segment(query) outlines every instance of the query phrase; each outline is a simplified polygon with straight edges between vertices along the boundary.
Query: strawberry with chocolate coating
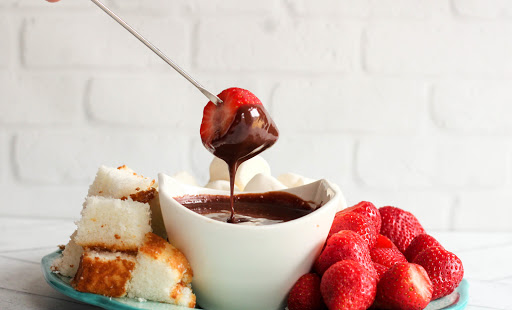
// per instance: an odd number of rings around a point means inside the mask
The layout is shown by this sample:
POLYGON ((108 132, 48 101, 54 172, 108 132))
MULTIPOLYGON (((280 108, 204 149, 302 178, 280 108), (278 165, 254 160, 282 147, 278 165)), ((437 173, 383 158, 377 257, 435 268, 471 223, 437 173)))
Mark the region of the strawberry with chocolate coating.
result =
POLYGON ((411 213, 395 207, 387 206, 379 209, 380 215, 381 213, 382 224, 380 233, 390 239, 403 254, 408 246, 417 235, 425 233, 424 229, 416 217, 411 213))
POLYGON ((289 294, 288 299, 288 310, 322 310, 327 309, 323 301, 320 290, 320 279, 318 275, 313 273, 309 273, 300 277, 294 285, 289 294))
POLYGON ((452 293, 462 280, 464 273, 464 269, 461 260, 453 253, 446 250, 443 247, 435 246, 426 249, 416 256, 413 263, 421 265, 426 271, 434 287, 432 299, 437 299, 448 295, 452 293))
POLYGON ((406 262, 396 264, 387 270, 382 276, 377 286, 377 292, 375 301, 375 305, 378 309, 401 310, 419 310, 423 309, 428 305, 432 298, 433 287, 427 273, 422 266, 406 262))
POLYGON ((376 289, 376 278, 370 274, 366 268, 358 262, 351 260, 342 260, 333 265, 326 271, 321 280, 320 290, 324 300, 329 310, 364 310, 369 308, 375 299, 376 289))
POLYGON ((223 102, 217 105, 211 101, 204 107, 200 131, 201 139, 205 147, 216 156, 228 162, 232 158, 236 158, 239 163, 251 158, 273 145, 277 141, 279 133, 275 124, 264 107, 261 102, 254 94, 247 90, 239 88, 228 88, 220 93, 218 96, 223 102), (234 150, 233 145, 240 146, 234 150))

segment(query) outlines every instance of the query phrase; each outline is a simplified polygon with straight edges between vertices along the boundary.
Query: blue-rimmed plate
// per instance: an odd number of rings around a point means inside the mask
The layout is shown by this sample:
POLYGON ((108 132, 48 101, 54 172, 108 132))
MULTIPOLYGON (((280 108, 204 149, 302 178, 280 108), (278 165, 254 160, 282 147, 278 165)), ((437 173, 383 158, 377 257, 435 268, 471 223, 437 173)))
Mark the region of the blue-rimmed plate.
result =
MULTIPOLYGON (((61 250, 43 256, 41 263, 44 276, 48 284, 61 293, 79 301, 89 304, 101 307, 105 309, 122 310, 149 309, 154 310, 186 310, 190 308, 149 301, 138 301, 137 299, 125 298, 111 298, 95 294, 79 292, 74 289, 70 284, 70 278, 52 272, 50 267, 55 259, 61 256, 61 250)), ((461 310, 466 308, 468 300, 468 283, 464 278, 458 288, 450 295, 440 299, 433 301, 427 306, 426 310, 461 310)))

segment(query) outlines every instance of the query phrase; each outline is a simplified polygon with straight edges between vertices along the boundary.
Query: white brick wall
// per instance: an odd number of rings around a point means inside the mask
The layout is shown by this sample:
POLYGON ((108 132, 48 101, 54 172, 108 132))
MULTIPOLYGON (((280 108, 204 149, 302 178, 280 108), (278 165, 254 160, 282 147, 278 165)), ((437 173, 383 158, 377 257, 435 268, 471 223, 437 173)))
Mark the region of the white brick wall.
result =
MULTIPOLYGON (((281 133, 281 140, 265 154, 275 175, 291 171, 315 178, 325 177, 339 184, 350 203, 368 199, 379 206, 392 205, 414 211, 427 228, 441 230, 512 231, 510 202, 512 183, 512 61, 512 2, 504 0, 270 0, 253 1, 213 0, 104 0, 207 87, 217 92, 234 85, 252 90, 273 114, 281 133)), ((64 0, 54 5, 42 0, 0 0, 0 196, 0 216, 77 218, 90 182, 100 164, 115 165, 126 164, 153 178, 161 171, 172 174, 185 169, 206 183, 211 156, 200 143, 199 127, 205 100, 202 95, 90 2, 82 0, 64 0)))
POLYGON ((512 45, 512 26, 507 23, 483 23, 451 22, 447 23, 435 21, 427 23, 409 22, 377 23, 369 27, 366 34, 365 64, 369 72, 389 74, 410 74, 427 75, 454 74, 491 75, 512 73, 512 62, 508 61, 512 45))
POLYGON ((507 155, 508 148, 500 142, 489 141, 483 138, 441 138, 433 139, 429 137, 400 138, 372 137, 373 138, 362 139, 357 150, 356 165, 358 176, 365 185, 374 188, 389 189, 412 188, 425 188, 438 187, 446 190, 462 188, 485 188, 483 189, 504 187, 507 177, 506 167, 509 159, 507 155))
POLYGON ((454 0, 454 6, 456 10, 460 15, 468 17, 488 18, 507 17, 512 17, 512 7, 509 1, 505 0, 454 0))
POLYGON ((0 133, 0 184, 4 184, 6 182, 8 173, 10 168, 8 160, 9 154, 8 152, 10 148, 9 142, 8 135, 3 133, 0 133))
POLYGON ((349 71, 357 65, 358 59, 357 51, 360 37, 358 28, 341 23, 318 20, 301 20, 293 23, 287 20, 266 20, 259 18, 237 18, 230 20, 225 20, 221 23, 216 19, 208 18, 201 21, 199 26, 198 39, 197 64, 200 69, 223 71, 286 71, 295 72, 299 71, 328 72, 349 71), (219 44, 219 42, 229 42, 229 44, 219 44))
POLYGON ((84 84, 82 80, 70 75, 13 73, 11 72, 2 72, 0 75, 0 91, 2 98, 0 105, 2 112, 0 115, 0 123, 7 124, 42 125, 62 124, 66 124, 71 126, 82 119, 82 107, 80 103, 84 95, 84 84))
POLYGON ((478 81, 451 82, 441 83, 435 87, 433 106, 433 113, 436 121, 440 127, 462 132, 499 134, 502 133, 512 133, 512 123, 508 117, 503 117, 506 115, 512 115, 512 81, 509 80, 487 81, 478 80, 478 81))
POLYGON ((510 192, 494 191, 487 191, 485 192, 467 192, 459 195, 459 200, 455 208, 454 229, 469 231, 475 229, 480 231, 493 230, 510 230, 510 217, 503 213, 504 209, 508 209, 512 200, 512 196, 510 192), (485 210, 482 212, 469 212, 466 210, 485 210))
POLYGON ((17 135, 15 140, 14 153, 15 169, 20 180, 31 183, 46 184, 88 184, 93 178, 98 167, 102 164, 114 166, 121 162, 131 167, 141 167, 137 170, 145 175, 157 177, 159 171, 171 172, 181 169, 190 170, 190 163, 187 155, 190 151, 190 139, 182 135, 177 135, 172 132, 147 130, 143 131, 105 129, 101 130, 75 130, 63 129, 61 130, 53 130, 33 131, 17 135), (157 147, 163 144, 163 148, 157 147))
POLYGON ((277 87, 272 101, 273 112, 276 116, 276 122, 283 127, 297 131, 322 133, 332 131, 350 131, 380 133, 385 132, 416 132, 421 125, 426 110, 427 92, 425 84, 420 82, 403 80, 359 79, 338 79, 305 79, 300 81, 284 82, 277 87), (293 114, 286 112, 294 110, 293 114), (309 104, 296 104, 305 102, 309 104), (396 115, 402 115, 398 119, 396 115), (388 121, 393 118, 393 122, 388 121))
POLYGON ((155 125, 189 129, 199 129, 197 122, 190 122, 194 117, 192 116, 202 113, 201 106, 197 104, 187 104, 191 98, 201 100, 201 95, 185 80, 176 76, 162 75, 136 76, 124 75, 117 75, 112 77, 94 78, 88 86, 89 94, 86 104, 88 110, 93 121, 97 121, 104 124, 120 124, 127 126, 139 125, 151 127, 155 125))
MULTIPOLYGON (((74 16, 51 17, 31 16, 25 20, 23 35, 24 55, 24 63, 29 67, 39 68, 68 67, 97 67, 101 69, 108 67, 146 68, 150 65, 164 66, 156 55, 147 52, 145 47, 112 20, 107 19, 100 11, 95 14, 90 14, 74 16), (54 46, 63 46, 63 42, 65 47, 54 50, 54 46), (93 42, 100 42, 96 46, 93 42)), ((163 18, 135 16, 127 19, 146 36, 150 39, 160 43, 159 48, 170 55, 184 67, 189 67, 189 34, 190 28, 185 20, 178 20, 163 18), (166 28, 166 33, 160 30, 166 28)))
POLYGON ((304 17, 318 17, 322 18, 331 17, 345 17, 368 18, 416 18, 421 19, 430 18, 446 14, 449 9, 449 2, 444 0, 347 0, 322 0, 318 1, 298 0, 286 0, 286 3, 292 11, 299 16, 304 17))
POLYGON ((5 14, 0 14, 0 37, 2 38, 0 42, 0 68, 6 67, 9 63, 11 54, 10 50, 13 43, 12 38, 12 31, 11 26, 8 19, 5 14))

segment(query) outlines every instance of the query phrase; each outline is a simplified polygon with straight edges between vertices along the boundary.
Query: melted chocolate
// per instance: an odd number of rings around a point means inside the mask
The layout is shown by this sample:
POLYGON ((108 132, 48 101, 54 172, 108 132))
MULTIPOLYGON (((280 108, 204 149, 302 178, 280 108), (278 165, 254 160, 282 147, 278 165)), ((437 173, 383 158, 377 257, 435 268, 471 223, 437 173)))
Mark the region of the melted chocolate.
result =
MULTIPOLYGON (((290 221, 306 215, 312 212, 319 207, 309 202, 303 200, 299 197, 289 193, 283 192, 270 192, 272 193, 240 194, 233 196, 236 203, 237 217, 233 223, 250 223, 254 225, 266 225, 280 223, 290 221)), ((227 222, 231 214, 230 201, 230 197, 218 195, 188 195, 175 198, 178 202, 194 212, 219 221, 227 222)))
POLYGON ((257 155, 273 145, 277 141, 279 133, 275 124, 268 114, 267 110, 261 105, 242 105, 238 109, 233 121, 226 133, 213 140, 206 146, 213 154, 226 162, 229 168, 230 180, 230 197, 231 215, 228 222, 236 222, 235 216, 234 197, 234 182, 237 169, 243 162, 257 155))

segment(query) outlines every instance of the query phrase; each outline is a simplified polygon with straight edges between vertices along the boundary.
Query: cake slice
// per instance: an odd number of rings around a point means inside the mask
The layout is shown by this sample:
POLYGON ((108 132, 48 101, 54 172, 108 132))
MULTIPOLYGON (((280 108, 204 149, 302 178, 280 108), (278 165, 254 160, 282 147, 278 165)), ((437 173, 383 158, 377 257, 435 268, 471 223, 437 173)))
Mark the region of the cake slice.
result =
POLYGON ((121 199, 130 197, 130 195, 135 194, 140 191, 147 191, 151 189, 156 182, 153 180, 139 175, 129 168, 124 165, 117 168, 102 166, 98 169, 96 176, 88 191, 88 196, 98 196, 121 199))
POLYGON ((102 166, 98 169, 95 179, 89 189, 88 196, 100 196, 109 198, 126 199, 130 198, 134 201, 150 204, 152 216, 152 231, 165 239, 167 236, 162 217, 158 196, 157 185, 154 180, 142 176, 136 173, 131 169, 124 165, 117 168, 102 166))
POLYGON ((114 251, 121 251, 136 252, 143 242, 145 234, 151 231, 150 221, 151 223, 149 204, 137 202, 130 199, 124 200, 93 196, 87 198, 81 214, 81 218, 77 223, 77 233, 74 241, 80 246, 87 248, 93 248, 114 251))
POLYGON ((135 255, 118 252, 115 253, 104 251, 85 250, 81 258, 78 270, 71 283, 74 288, 79 291, 84 292, 99 294, 111 297, 122 297, 126 295, 127 291, 127 287, 136 264, 135 255))
POLYGON ((141 298, 184 306, 192 308, 195 307, 196 298, 191 289, 191 284, 193 273, 188 261, 180 251, 158 236, 152 233, 147 233, 143 244, 139 249, 136 260, 136 267, 132 274, 132 278, 129 284, 128 293, 128 297, 137 298, 141 298))
POLYGON ((83 248, 75 243, 74 239, 77 233, 77 230, 70 236, 70 240, 62 252, 62 256, 55 260, 52 265, 51 268, 52 271, 57 272, 64 276, 71 277, 75 275, 80 263, 80 258, 83 252, 83 248))

